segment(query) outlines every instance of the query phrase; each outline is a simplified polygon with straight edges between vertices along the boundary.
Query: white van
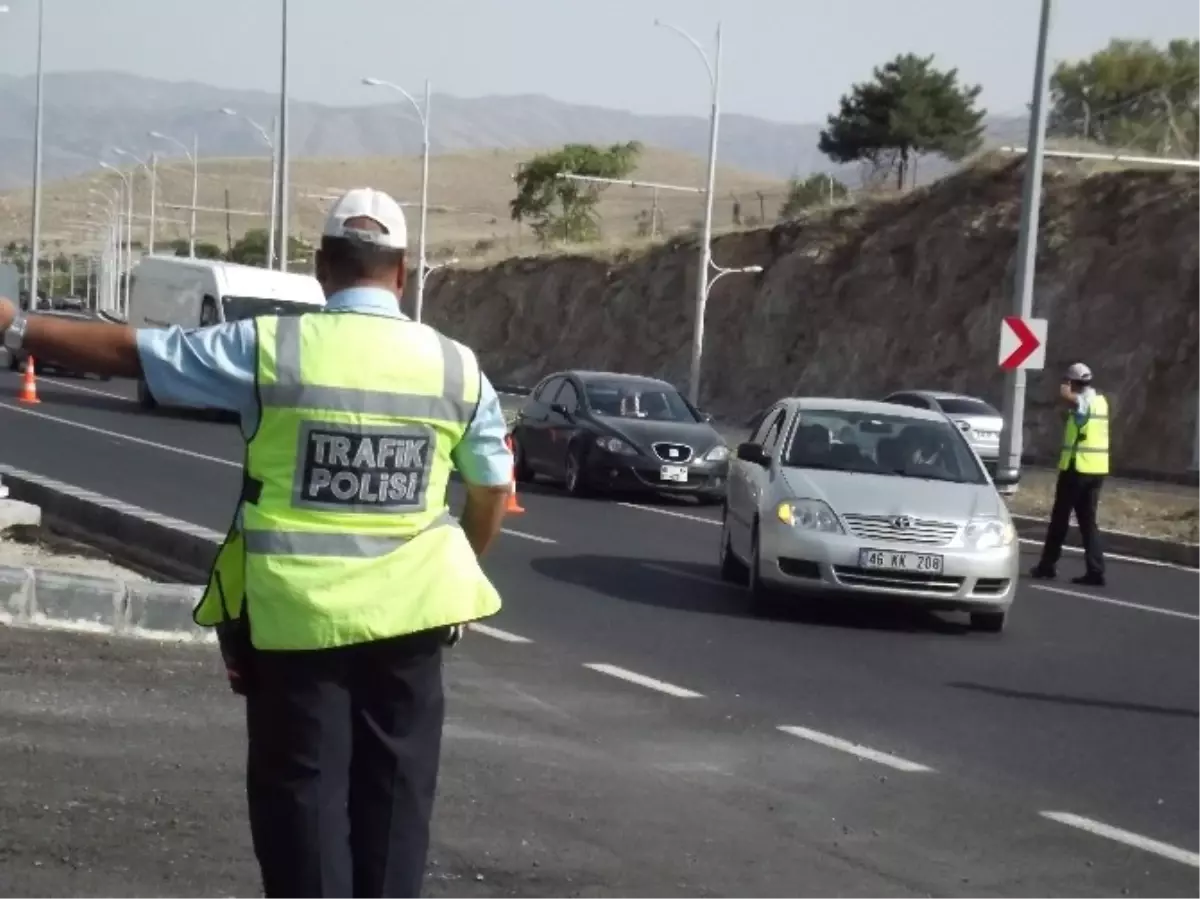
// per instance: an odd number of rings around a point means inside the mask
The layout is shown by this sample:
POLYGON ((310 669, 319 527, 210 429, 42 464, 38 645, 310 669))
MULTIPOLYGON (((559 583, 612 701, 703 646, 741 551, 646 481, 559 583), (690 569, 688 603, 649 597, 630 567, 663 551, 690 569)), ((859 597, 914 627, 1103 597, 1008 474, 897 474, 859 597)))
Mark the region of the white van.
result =
MULTIPOLYGON (((220 261, 170 256, 150 256, 142 259, 133 270, 128 319, 130 325, 137 328, 163 328, 176 325, 186 328, 201 327, 263 315, 298 313, 322 308, 326 301, 319 281, 310 275, 277 271, 220 261)), ((152 408, 156 405, 143 382, 138 383, 139 400, 144 407, 152 408)))

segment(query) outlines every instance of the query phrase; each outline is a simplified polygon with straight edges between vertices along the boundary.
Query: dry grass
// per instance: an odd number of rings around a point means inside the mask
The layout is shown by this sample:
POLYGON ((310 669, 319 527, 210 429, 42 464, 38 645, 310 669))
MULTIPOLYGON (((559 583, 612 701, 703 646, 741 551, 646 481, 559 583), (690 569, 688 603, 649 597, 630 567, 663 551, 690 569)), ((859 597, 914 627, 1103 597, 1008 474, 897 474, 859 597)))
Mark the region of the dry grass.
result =
MULTIPOLYGON (((430 162, 430 254, 437 257, 486 258, 537 251, 537 244, 528 228, 521 228, 509 218, 508 204, 514 195, 512 176, 518 164, 536 154, 537 150, 499 150, 435 156, 430 162)), ((421 172, 419 158, 294 159, 291 233, 311 241, 316 236, 331 197, 348 187, 368 185, 384 189, 404 203, 413 203, 409 227, 415 236, 421 172)), ((198 214, 199 239, 226 246, 225 191, 233 209, 261 213, 254 216, 233 214, 230 223, 233 241, 249 228, 266 227, 269 207, 270 161, 262 159, 201 159, 199 205, 219 211, 198 214)), ((92 214, 99 221, 103 202, 90 189, 115 187, 120 183, 117 174, 99 170, 90 176, 48 183, 43 192, 43 235, 66 250, 80 245, 81 227, 71 224, 92 214)), ((718 170, 715 225, 723 230, 733 225, 733 197, 741 202, 743 219, 758 219, 764 213, 772 223, 787 194, 784 181, 729 169, 718 170)), ((157 239, 160 243, 187 236, 187 210, 167 208, 190 203, 191 169, 186 160, 170 159, 159 163, 157 239)), ((598 206, 606 245, 618 245, 637 237, 637 216, 653 206, 652 190, 611 186, 598 206)), ((648 147, 632 179, 689 186, 703 184, 703 159, 648 147)), ((30 190, 0 193, 0 241, 29 239, 30 190)), ((687 229, 703 217, 700 195, 659 191, 659 206, 667 233, 687 229)), ((143 239, 149 207, 148 177, 140 170, 135 181, 135 239, 143 239)))

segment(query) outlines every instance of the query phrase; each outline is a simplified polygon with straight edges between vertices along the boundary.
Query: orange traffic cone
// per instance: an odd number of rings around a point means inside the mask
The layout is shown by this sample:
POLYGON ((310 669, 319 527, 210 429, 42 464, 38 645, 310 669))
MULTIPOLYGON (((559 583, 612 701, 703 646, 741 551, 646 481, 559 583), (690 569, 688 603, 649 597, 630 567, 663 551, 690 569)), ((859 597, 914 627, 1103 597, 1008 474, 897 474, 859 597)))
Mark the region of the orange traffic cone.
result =
POLYGON ((34 365, 34 357, 31 355, 27 357, 21 391, 18 397, 19 402, 30 404, 36 404, 41 402, 37 395, 34 365))
MULTIPOLYGON (((506 509, 506 514, 520 514, 526 511, 520 504, 517 496, 515 458, 514 456, 512 479, 512 488, 508 498, 506 509)), ((511 435, 506 435, 506 443, 510 452, 513 453, 513 445, 511 435)))

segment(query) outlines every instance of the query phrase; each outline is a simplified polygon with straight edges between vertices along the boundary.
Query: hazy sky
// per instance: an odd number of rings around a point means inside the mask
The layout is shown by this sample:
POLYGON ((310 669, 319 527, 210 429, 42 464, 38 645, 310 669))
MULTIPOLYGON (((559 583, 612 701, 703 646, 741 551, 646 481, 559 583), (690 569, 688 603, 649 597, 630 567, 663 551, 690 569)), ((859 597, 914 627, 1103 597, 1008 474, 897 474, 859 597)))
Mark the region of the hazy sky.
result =
MULTIPOLYGON (((710 46, 717 20, 724 22, 723 109, 779 120, 801 122, 822 121, 851 82, 868 77, 872 66, 900 52, 934 53, 942 64, 956 66, 967 81, 984 85, 983 103, 994 113, 1020 111, 1030 92, 1040 0, 599 0, 290 0, 293 96, 335 104, 378 103, 383 97, 358 83, 367 74, 398 82, 416 93, 426 77, 437 91, 463 96, 539 93, 568 101, 657 113, 707 114, 707 81, 699 56, 680 38, 652 25, 656 16, 677 24, 710 46)), ((121 70, 154 77, 269 90, 277 90, 281 0, 46 0, 46 70, 121 70)), ((1155 39, 1198 35, 1197 0, 1057 0, 1050 52, 1054 60, 1086 55, 1117 35, 1155 39)), ((0 72, 29 75, 35 68, 36 0, 0 0, 11 9, 0 17, 0 72)))

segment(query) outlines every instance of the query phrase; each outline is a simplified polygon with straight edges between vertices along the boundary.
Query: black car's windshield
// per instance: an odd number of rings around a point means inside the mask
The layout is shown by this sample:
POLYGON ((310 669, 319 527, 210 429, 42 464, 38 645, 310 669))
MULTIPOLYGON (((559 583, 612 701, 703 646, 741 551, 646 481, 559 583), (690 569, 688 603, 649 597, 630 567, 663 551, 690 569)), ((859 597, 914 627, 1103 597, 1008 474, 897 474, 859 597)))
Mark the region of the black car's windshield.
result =
POLYGON ((986 483, 981 466, 955 426, 947 421, 926 420, 888 414, 873 414, 843 410, 804 410, 781 460, 787 467, 827 469, 976 484, 986 483))
POLYGON ((588 404, 595 414, 604 416, 691 423, 699 420, 681 395, 672 388, 616 382, 589 382, 584 385, 588 404))
POLYGON ((226 321, 235 321, 265 315, 297 315, 314 311, 321 308, 307 303, 297 303, 284 300, 250 297, 224 296, 223 301, 226 321))

